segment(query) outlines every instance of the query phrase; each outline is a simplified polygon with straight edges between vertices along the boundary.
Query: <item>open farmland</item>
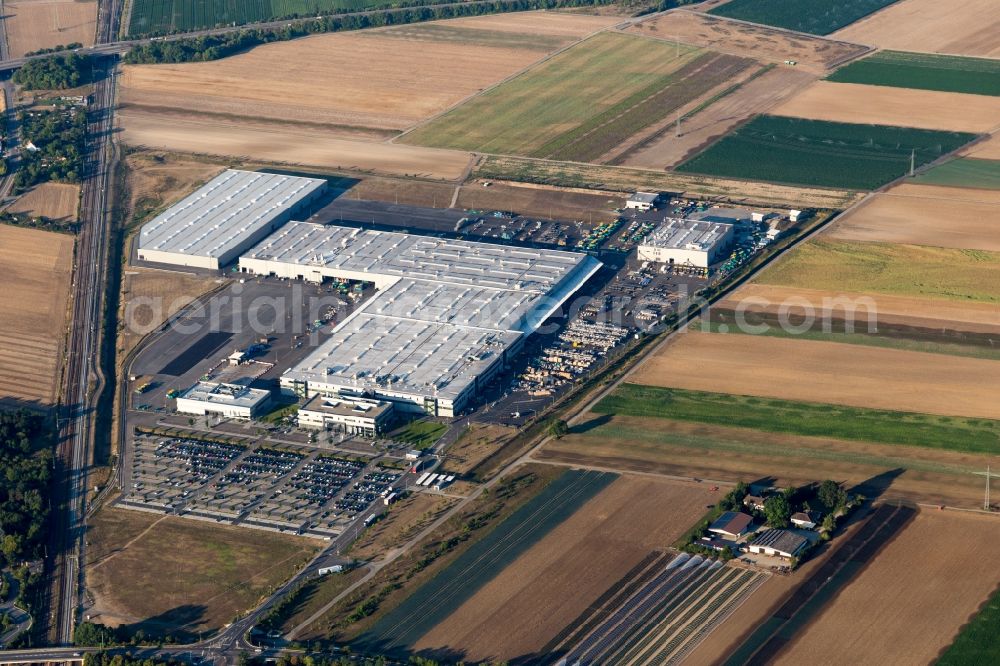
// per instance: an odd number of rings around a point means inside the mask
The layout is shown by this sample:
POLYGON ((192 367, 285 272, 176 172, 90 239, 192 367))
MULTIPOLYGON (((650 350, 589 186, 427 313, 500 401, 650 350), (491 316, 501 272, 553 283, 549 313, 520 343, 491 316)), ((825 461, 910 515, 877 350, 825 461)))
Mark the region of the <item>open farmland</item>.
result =
POLYGON ((68 222, 76 221, 80 190, 78 185, 59 183, 47 182, 33 187, 7 208, 8 212, 68 222))
POLYGON ((996 0, 964 0, 958 12, 954 4, 935 0, 902 0, 833 34, 835 38, 876 46, 880 48, 986 57, 1000 57, 1000 15, 996 11, 996 0))
POLYGON ((583 161, 599 157, 635 133, 669 116, 671 111, 700 96, 753 64, 749 59, 698 50, 663 41, 645 39, 618 33, 601 33, 481 95, 406 135, 405 142, 505 154, 520 154, 583 161))
MULTIPOLYGON (((711 423, 678 420, 663 416, 635 416, 591 413, 560 440, 551 440, 535 457, 571 465, 588 465, 641 472, 650 472, 696 478, 753 481, 762 478, 774 478, 779 487, 807 483, 819 478, 835 478, 854 485, 879 487, 878 478, 889 470, 897 470, 891 477, 892 493, 917 501, 974 508, 983 506, 983 480, 973 474, 983 469, 983 455, 928 447, 835 438, 828 433, 816 436, 730 425, 736 404, 749 413, 761 409, 761 405, 776 401, 720 395, 714 411, 703 418, 711 423)), ((961 444, 969 434, 969 428, 953 428, 943 434, 961 444)), ((794 403, 789 410, 767 411, 773 417, 795 416, 803 403, 794 403)), ((936 428, 920 428, 930 438, 943 436, 936 428)), ((820 419, 833 422, 823 415, 830 413, 821 406, 814 409, 820 419)), ((890 428, 897 414, 883 418, 884 428, 890 428)), ((838 414, 849 408, 836 407, 838 414)))
POLYGON ((714 500, 707 487, 623 475, 500 572, 465 603, 453 607, 450 614, 415 644, 416 651, 460 653, 465 660, 513 659, 531 654, 551 653, 571 629, 580 629, 579 616, 600 598, 605 599, 619 589, 618 581, 677 540, 704 512, 705 506, 714 500))
MULTIPOLYGON (((1000 252, 1000 192, 993 190, 962 189, 905 183, 886 192, 877 194, 839 219, 826 233, 825 238, 853 241, 870 241, 981 250, 1000 252)), ((1000 173, 998 173, 997 186, 1000 190, 1000 173)))
POLYGON ((669 131, 642 142, 616 162, 629 166, 659 169, 673 167, 691 157, 701 149, 729 132, 740 123, 756 115, 768 112, 773 107, 796 94, 815 80, 814 74, 789 68, 780 67, 772 69, 753 79, 727 90, 704 107, 700 105, 682 118, 681 137, 669 131))
POLYGON ((383 652, 407 650, 429 630, 450 614, 452 610, 471 597, 505 568, 614 480, 617 475, 595 472, 566 471, 484 537, 475 543, 432 579, 414 591, 400 604, 386 614, 359 639, 360 643, 383 652))
POLYGON ((1000 419, 1000 362, 988 360, 828 342, 733 334, 690 333, 681 336, 643 364, 629 379, 633 383, 691 390, 930 414, 1000 419))
POLYGON ((949 645, 962 626, 1000 583, 1000 571, 992 565, 993 555, 1000 546, 1000 534, 995 517, 933 511, 925 508, 872 559, 862 563, 863 569, 850 582, 787 647, 776 655, 775 664, 830 663, 830 646, 835 644, 837 663, 932 663, 943 649, 949 645))
POLYGON ((316 541, 268 532, 231 527, 138 511, 105 507, 88 521, 87 588, 96 601, 89 611, 94 620, 112 626, 127 625, 132 632, 142 630, 148 638, 170 636, 181 641, 195 640, 199 635, 220 628, 238 614, 256 605, 265 594, 295 573, 317 551, 316 541))
POLYGON ((942 129, 966 132, 984 133, 995 129, 1000 118, 1000 98, 989 96, 849 83, 838 83, 830 81, 818 81, 796 96, 786 101, 772 110, 773 115, 849 123, 884 125, 938 130, 942 129))
POLYGON ((960 155, 972 157, 979 159, 990 160, 1000 160, 1000 133, 993 133, 968 148, 960 152, 960 155))
POLYGON ((602 23, 566 15, 565 20, 540 19, 540 26, 520 33, 491 30, 489 22, 444 22, 394 29, 319 35, 261 46, 241 54, 213 62, 126 66, 123 72, 121 101, 126 104, 236 116, 390 130, 403 129, 443 111, 471 95, 514 74, 548 54, 601 27, 602 23))
POLYGON ((225 122, 192 114, 170 114, 132 108, 123 110, 117 116, 122 131, 121 141, 130 146, 227 157, 239 159, 396 175, 407 175, 439 180, 459 180, 471 162, 471 155, 462 152, 402 145, 358 141, 341 138, 339 134, 291 124, 255 123, 248 121, 225 122))
POLYGON ((1000 62, 988 59, 938 55, 893 51, 881 51, 863 59, 855 61, 831 74, 827 80, 838 82, 888 86, 996 96, 1000 95, 1000 62))
MULTIPOLYGON (((913 182, 929 185, 945 186, 949 188, 978 188, 994 190, 1000 190, 1000 160, 990 160, 974 158, 960 158, 932 168, 916 177, 913 182)), ((968 196, 973 197, 977 195, 971 194, 965 195, 958 194, 961 197, 968 196)))
MULTIPOLYGON (((873 189, 903 175, 909 170, 912 152, 918 165, 932 161, 972 140, 971 134, 769 116, 760 116, 713 145, 704 152, 678 167, 678 171, 724 177, 842 188, 873 189)), ((788 102, 774 112, 780 113, 788 102)))
POLYGON ((995 663, 1000 660, 1000 637, 995 629, 1000 621, 1000 589, 998 589, 971 620, 963 628, 952 644, 936 663, 940 666, 964 666, 968 664, 995 663))
POLYGON ((0 225, 0 265, 4 266, 0 279, 0 289, 4 294, 17 296, 4 299, 3 315, 0 319, 0 335, 4 341, 0 349, 0 403, 33 405, 46 407, 54 404, 58 390, 73 258, 74 238, 69 235, 0 225))
POLYGON ((97 0, 8 0, 3 3, 4 21, 9 57, 16 58, 28 52, 74 43, 79 43, 88 46, 93 44, 96 31, 97 0))
POLYGON ((818 35, 827 35, 885 7, 897 0, 730 0, 724 4, 710 10, 711 14, 818 35))
POLYGON ((239 25, 294 16, 314 16, 319 12, 342 11, 356 11, 371 7, 387 6, 392 4, 383 0, 242 0, 238 2, 223 0, 133 0, 128 30, 131 36, 189 31, 231 24, 239 25))
POLYGON ((828 291, 832 293, 859 292, 951 300, 967 304, 979 302, 995 305, 1000 301, 1000 254, 986 251, 875 243, 818 240, 804 244, 775 264, 757 278, 758 283, 828 291))
POLYGON ((619 193, 629 193, 639 190, 656 190, 683 193, 687 196, 708 198, 721 197, 728 201, 782 207, 800 205, 822 208, 844 208, 859 197, 857 193, 843 190, 795 187, 772 183, 758 183, 647 169, 567 163, 529 158, 488 156, 478 162, 473 175, 485 179, 500 180, 619 193))
POLYGON ((814 74, 823 74, 838 63, 864 53, 867 49, 861 45, 802 35, 794 35, 767 26, 747 24, 693 11, 680 9, 652 16, 629 27, 627 31, 667 39, 675 39, 687 44, 710 48, 720 52, 751 57, 761 61, 781 64, 788 59, 797 62, 796 69, 804 69, 814 74))

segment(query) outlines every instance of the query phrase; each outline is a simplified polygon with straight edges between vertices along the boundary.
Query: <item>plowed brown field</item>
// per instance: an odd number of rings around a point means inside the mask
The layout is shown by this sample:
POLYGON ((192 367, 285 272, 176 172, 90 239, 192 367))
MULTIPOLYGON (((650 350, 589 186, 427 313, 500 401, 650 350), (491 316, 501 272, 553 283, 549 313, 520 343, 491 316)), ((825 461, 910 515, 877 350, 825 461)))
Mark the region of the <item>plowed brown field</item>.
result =
POLYGON ((833 37, 888 49, 976 56, 1000 57, 1000 17, 995 0, 963 0, 960 6, 937 0, 903 0, 833 33, 833 37))
POLYGON ((902 184, 885 193, 876 194, 866 203, 840 218, 829 230, 828 235, 842 240, 873 241, 995 251, 1000 251, 1000 191, 950 188, 930 185, 902 184))
POLYGON ((269 123, 227 122, 195 114, 173 115, 143 111, 140 106, 123 110, 117 117, 123 130, 121 141, 132 146, 229 157, 250 160, 402 175, 412 175, 445 180, 456 180, 462 176, 471 160, 470 154, 457 151, 380 143, 372 143, 340 138, 336 133, 327 133, 313 128, 269 123))
POLYGON ((53 220, 70 221, 76 220, 80 189, 78 185, 48 182, 36 186, 20 197, 8 208, 9 212, 45 217, 53 220))
POLYGON ((955 416, 1000 418, 1000 361, 995 361, 829 342, 735 334, 689 333, 681 336, 656 355, 646 360, 629 379, 635 383, 716 392, 955 416))
POLYGON ((995 517, 922 510, 897 538, 886 545, 874 560, 848 584, 809 626, 786 648, 777 654, 776 664, 907 664, 932 663, 1000 582, 1000 570, 995 565, 995 554, 1000 546, 1000 525, 995 517))
POLYGON ((796 35, 764 26, 748 24, 686 10, 673 10, 632 26, 627 31, 668 39, 678 39, 682 42, 712 48, 719 51, 757 59, 766 62, 782 63, 786 60, 795 60, 799 68, 822 74, 837 63, 861 54, 868 50, 863 46, 803 35, 796 35))
POLYGON ((8 0, 3 3, 5 27, 10 57, 17 58, 28 52, 78 42, 88 46, 93 44, 96 30, 97 0, 8 0))
POLYGON ((505 659, 536 653, 605 591, 654 549, 666 549, 704 513, 706 506, 717 498, 707 487, 624 475, 574 514, 514 562, 419 641, 414 649, 450 649, 462 654, 466 660, 505 659))
POLYGON ((0 402, 27 403, 42 406, 52 405, 56 398, 65 331, 73 255, 74 239, 71 235, 0 225, 0 293, 4 294, 0 330, 0 402))
POLYGON ((1000 97, 996 97, 890 87, 818 81, 796 96, 773 109, 773 115, 852 123, 873 124, 972 132, 988 132, 1000 125, 1000 97))

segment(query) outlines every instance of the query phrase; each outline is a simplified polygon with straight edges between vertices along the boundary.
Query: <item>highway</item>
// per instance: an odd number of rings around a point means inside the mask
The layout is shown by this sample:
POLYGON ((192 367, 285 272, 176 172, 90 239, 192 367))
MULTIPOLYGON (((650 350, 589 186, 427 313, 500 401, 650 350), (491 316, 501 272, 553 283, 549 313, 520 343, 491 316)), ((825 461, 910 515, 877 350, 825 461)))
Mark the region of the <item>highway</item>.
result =
MULTIPOLYGON (((108 271, 110 224, 108 197, 115 160, 112 140, 115 91, 115 58, 100 58, 93 61, 95 80, 93 102, 88 111, 88 142, 80 209, 80 232, 77 241, 72 292, 72 321, 67 348, 65 390, 60 416, 60 435, 57 450, 57 478, 49 566, 53 586, 50 637, 57 644, 70 645, 81 599, 83 576, 80 565, 84 557, 84 519, 88 468, 92 462, 95 434, 93 430, 97 399, 104 384, 100 366, 102 330, 108 271)), ((120 10, 120 0, 101 0, 97 40, 108 40, 114 35, 120 10)))

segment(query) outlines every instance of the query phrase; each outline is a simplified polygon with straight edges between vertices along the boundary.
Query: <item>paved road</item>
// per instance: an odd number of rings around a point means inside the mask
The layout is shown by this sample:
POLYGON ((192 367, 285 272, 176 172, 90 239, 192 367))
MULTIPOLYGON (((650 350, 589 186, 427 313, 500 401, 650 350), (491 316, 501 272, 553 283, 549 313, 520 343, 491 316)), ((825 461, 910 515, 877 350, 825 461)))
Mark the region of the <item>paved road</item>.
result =
MULTIPOLYGON (((107 284, 110 223, 108 197, 115 158, 112 142, 116 63, 112 58, 94 61, 95 81, 94 102, 89 110, 88 143, 79 217, 81 230, 77 240, 73 287, 72 323, 67 351, 66 387, 61 414, 60 442, 57 448, 57 510, 54 516, 51 549, 55 561, 50 562, 54 592, 53 598, 55 625, 51 633, 56 643, 67 644, 71 642, 81 598, 83 573, 79 564, 84 558, 84 518, 88 468, 93 454, 95 404, 104 381, 100 367, 101 335, 107 284)), ((99 6, 98 42, 113 37, 121 0, 102 0, 99 6)))

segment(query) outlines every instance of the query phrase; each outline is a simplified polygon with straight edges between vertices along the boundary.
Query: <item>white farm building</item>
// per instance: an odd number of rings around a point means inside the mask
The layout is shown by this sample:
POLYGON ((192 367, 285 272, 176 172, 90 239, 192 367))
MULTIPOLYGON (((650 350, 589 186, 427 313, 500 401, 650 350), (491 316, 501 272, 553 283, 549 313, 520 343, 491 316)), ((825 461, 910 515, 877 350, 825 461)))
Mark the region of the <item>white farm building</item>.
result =
POLYGON ((225 171, 142 227, 137 241, 137 253, 140 260, 173 265, 217 270, 235 261, 237 257, 268 236, 293 217, 302 213, 321 196, 326 187, 326 180, 230 169, 225 171))
POLYGON ((668 218, 638 245, 638 260, 706 268, 725 257, 725 253, 732 245, 735 233, 734 225, 703 220, 668 218))
POLYGON ((587 255, 571 252, 515 247, 380 231, 292 222, 242 257, 239 266, 244 273, 320 282, 334 278, 374 283, 379 292, 340 323, 316 350, 280 378, 283 391, 300 396, 357 397, 390 401, 401 411, 453 416, 461 412, 485 384, 504 368, 510 354, 598 270, 602 263, 587 255))

